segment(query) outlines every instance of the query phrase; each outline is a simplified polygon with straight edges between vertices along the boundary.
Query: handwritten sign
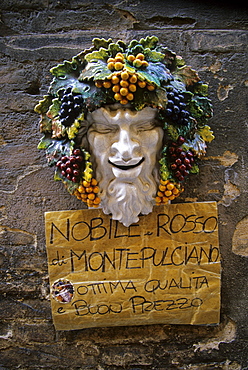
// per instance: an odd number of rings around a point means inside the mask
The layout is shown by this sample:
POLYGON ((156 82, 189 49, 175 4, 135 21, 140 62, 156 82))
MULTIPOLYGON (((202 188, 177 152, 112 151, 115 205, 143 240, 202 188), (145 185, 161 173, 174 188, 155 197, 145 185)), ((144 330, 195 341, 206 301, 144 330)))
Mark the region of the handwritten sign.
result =
POLYGON ((218 241, 218 230, 217 209, 215 201, 214 202, 188 203, 154 207, 153 213, 140 217, 140 222, 127 228, 102 213, 100 209, 71 211, 49 212, 45 213, 46 227, 46 239, 51 289, 51 301, 54 324, 57 330, 68 330, 92 327, 157 324, 215 324, 219 323, 220 301, 220 255, 218 241))

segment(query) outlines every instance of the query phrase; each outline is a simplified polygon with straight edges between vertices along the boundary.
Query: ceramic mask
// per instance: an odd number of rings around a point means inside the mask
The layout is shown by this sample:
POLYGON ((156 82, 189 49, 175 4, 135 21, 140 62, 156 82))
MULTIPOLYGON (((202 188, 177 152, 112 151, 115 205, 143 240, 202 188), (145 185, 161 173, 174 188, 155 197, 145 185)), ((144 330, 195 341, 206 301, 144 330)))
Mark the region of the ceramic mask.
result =
POLYGON ((104 213, 111 214, 114 219, 118 220, 127 226, 138 221, 138 214, 147 214, 152 211, 154 200, 159 182, 159 175, 158 161, 162 146, 163 134, 163 130, 156 119, 157 110, 153 108, 147 107, 138 112, 127 108, 119 107, 114 109, 109 107, 99 109, 90 114, 88 119, 91 123, 88 133, 88 139, 96 176, 99 182, 101 203, 104 213))
POLYGON ((133 40, 129 43, 102 39, 93 39, 93 47, 51 69, 51 73, 54 77, 48 92, 34 109, 41 114, 40 129, 43 135, 38 148, 45 150, 49 166, 56 168, 54 179, 63 182, 68 192, 87 204, 88 207, 101 207, 104 213, 127 226, 139 221, 139 214, 149 214, 155 205, 166 204, 175 200, 184 190, 185 181, 188 177, 199 172, 199 161, 206 154, 207 143, 214 139, 213 133, 207 122, 212 115, 212 105, 207 96, 209 87, 201 81, 196 71, 186 64, 183 59, 167 48, 159 45, 157 36, 148 37, 137 40, 133 40))

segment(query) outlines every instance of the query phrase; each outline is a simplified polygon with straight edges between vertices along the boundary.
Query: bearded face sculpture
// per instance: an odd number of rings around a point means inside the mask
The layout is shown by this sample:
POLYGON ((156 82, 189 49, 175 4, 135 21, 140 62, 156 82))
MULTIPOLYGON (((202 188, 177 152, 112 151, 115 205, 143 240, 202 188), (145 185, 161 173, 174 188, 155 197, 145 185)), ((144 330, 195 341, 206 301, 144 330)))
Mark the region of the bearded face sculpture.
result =
POLYGON ((175 199, 183 190, 184 179, 190 174, 199 172, 197 162, 206 151, 206 142, 210 142, 214 137, 207 123, 212 114, 212 106, 207 96, 207 85, 201 82, 196 72, 186 65, 182 59, 166 48, 158 48, 158 38, 153 36, 139 41, 133 40, 127 45, 121 41, 114 43, 110 40, 94 39, 92 48, 73 58, 71 62, 66 61, 51 70, 54 77, 48 93, 35 109, 41 116, 40 128, 44 135, 38 147, 46 150, 49 166, 55 166, 55 180, 62 180, 69 192, 92 207, 101 207, 105 214, 110 214, 114 220, 118 220, 125 226, 138 222, 140 214, 150 214, 155 204, 165 204, 175 199))
POLYGON ((156 120, 156 109, 147 107, 138 112, 125 108, 108 107, 99 109, 90 114, 88 119, 91 123, 88 133, 88 139, 95 169, 96 177, 99 183, 101 203, 104 213, 108 214, 112 214, 112 217, 127 226, 138 221, 138 214, 149 214, 152 210, 158 185, 158 157, 162 147, 163 131, 156 120))

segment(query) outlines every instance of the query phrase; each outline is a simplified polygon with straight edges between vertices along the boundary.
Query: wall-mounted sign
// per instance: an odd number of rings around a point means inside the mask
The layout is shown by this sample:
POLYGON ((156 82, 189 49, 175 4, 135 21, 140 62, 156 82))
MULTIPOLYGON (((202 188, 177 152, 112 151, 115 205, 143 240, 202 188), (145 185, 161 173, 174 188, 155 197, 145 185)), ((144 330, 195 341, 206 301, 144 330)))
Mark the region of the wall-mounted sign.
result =
POLYGON ((153 324, 157 323, 170 324, 191 324, 198 325, 215 324, 219 323, 220 307, 220 256, 218 238, 217 206, 215 202, 204 202, 157 206, 148 216, 140 216, 139 222, 126 227, 98 209, 71 211, 47 212, 45 216, 46 220, 46 240, 51 290, 52 313, 56 330, 68 330, 92 327, 153 324))

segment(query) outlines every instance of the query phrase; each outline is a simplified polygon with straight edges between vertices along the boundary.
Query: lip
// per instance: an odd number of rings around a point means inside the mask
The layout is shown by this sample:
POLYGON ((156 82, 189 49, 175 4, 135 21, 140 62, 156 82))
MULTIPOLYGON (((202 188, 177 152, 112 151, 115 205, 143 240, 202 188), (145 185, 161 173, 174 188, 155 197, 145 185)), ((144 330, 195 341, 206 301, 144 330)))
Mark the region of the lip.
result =
POLYGON ((138 162, 134 163, 133 164, 134 160, 130 160, 130 161, 126 163, 122 161, 119 161, 113 162, 109 160, 108 159, 108 163, 117 168, 125 171, 130 170, 139 166, 144 162, 144 157, 142 157, 138 162))

